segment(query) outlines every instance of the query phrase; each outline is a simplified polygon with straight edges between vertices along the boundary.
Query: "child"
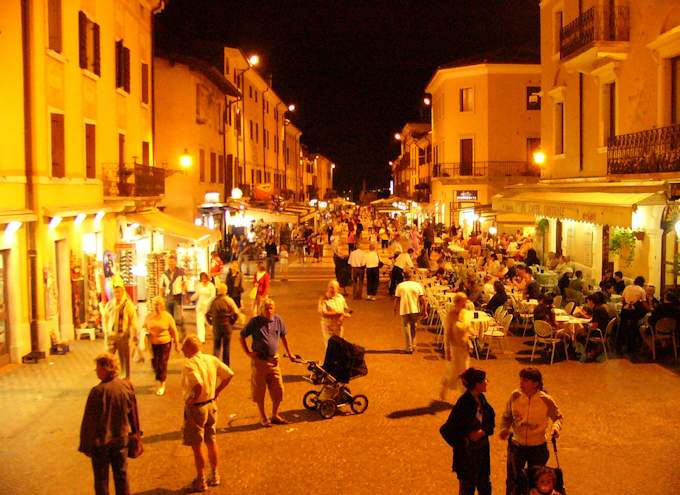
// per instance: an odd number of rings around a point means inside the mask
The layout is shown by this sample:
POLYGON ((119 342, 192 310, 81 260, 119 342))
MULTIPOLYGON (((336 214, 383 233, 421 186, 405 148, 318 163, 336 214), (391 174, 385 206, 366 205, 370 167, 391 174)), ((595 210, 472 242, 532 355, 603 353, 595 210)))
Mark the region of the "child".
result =
POLYGON ((555 472, 553 469, 543 466, 534 474, 535 488, 531 488, 530 495, 562 495, 553 488, 557 480, 555 472))
POLYGON ((280 267, 282 274, 282 281, 287 281, 288 269, 289 256, 288 247, 284 244, 282 244, 279 249, 279 253, 280 267))

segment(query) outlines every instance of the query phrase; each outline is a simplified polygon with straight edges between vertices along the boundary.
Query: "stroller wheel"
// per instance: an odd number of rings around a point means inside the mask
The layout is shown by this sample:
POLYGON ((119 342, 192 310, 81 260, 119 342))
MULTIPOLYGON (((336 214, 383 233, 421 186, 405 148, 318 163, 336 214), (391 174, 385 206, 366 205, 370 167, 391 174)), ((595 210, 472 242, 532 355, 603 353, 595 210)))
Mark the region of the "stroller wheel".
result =
POLYGON ((303 397, 303 404, 306 409, 311 410, 315 410, 318 406, 319 403, 318 398, 319 392, 315 390, 307 391, 303 397))
POLYGON ((368 397, 362 394, 360 394, 355 396, 350 406, 353 412, 357 414, 361 414, 367 409, 368 405, 368 397))
POLYGON ((325 400, 320 403, 318 407, 319 413, 323 419, 329 419, 333 417, 337 411, 337 403, 333 400, 325 400))

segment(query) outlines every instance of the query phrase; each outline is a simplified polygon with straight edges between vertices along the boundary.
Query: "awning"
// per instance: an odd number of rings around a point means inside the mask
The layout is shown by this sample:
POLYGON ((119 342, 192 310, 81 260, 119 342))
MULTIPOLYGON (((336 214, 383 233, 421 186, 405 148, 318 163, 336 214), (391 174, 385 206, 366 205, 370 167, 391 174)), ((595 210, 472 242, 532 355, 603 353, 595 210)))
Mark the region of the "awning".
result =
POLYGON ((663 194, 647 192, 638 193, 620 192, 563 192, 556 190, 549 192, 545 191, 510 193, 498 194, 491 199, 494 211, 563 219, 569 219, 603 225, 608 225, 631 228, 632 224, 632 215, 638 205, 655 204, 666 204, 663 194))
POLYGON ((148 228, 161 231, 165 235, 196 243, 217 242, 221 234, 217 231, 194 225, 194 224, 157 210, 150 210, 142 212, 127 214, 125 216, 128 222, 135 222, 148 228))
POLYGON ((23 209, 21 210, 5 210, 0 213, 0 224, 7 224, 13 221, 26 222, 32 222, 37 220, 37 215, 31 210, 23 209))

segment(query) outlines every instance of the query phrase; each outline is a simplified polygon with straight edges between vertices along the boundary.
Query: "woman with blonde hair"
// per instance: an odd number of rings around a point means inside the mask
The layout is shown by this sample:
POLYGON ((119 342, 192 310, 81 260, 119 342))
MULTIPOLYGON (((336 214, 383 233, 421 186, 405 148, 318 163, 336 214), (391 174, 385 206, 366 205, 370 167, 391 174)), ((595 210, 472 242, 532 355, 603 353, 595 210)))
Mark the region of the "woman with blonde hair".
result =
POLYGON ((470 328, 469 323, 465 318, 465 309, 468 298, 464 293, 459 292, 454 295, 453 305, 448 314, 446 320, 444 343, 445 358, 447 363, 444 375, 442 379, 440 396, 442 401, 446 401, 448 397, 448 391, 453 390, 457 393, 463 392, 463 386, 460 380, 460 374, 464 371, 469 368, 469 334, 470 328))
POLYGON ((328 340, 332 335, 343 336, 343 321, 351 316, 351 311, 348 306, 344 297, 340 292, 340 286, 337 280, 331 280, 328 284, 326 293, 319 299, 318 310, 321 315, 321 330, 324 349, 326 348, 328 340))
POLYGON ((165 300, 162 296, 157 296, 152 299, 152 306, 153 310, 147 316, 143 326, 150 336, 153 357, 152 360, 152 365, 155 372, 155 378, 160 383, 155 395, 163 396, 165 392, 165 384, 167 377, 167 366, 171 349, 171 344, 174 343, 176 351, 179 351, 178 346, 178 337, 176 325, 173 316, 165 310, 165 300))

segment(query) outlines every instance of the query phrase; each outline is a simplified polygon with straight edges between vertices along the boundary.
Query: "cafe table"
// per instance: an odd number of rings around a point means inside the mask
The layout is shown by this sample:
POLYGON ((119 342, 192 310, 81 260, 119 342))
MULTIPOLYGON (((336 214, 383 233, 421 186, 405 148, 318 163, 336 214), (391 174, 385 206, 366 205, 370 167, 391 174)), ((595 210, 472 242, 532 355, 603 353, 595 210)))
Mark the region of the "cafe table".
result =
POLYGON ((562 325, 564 329, 568 331, 573 339, 575 335, 575 326, 578 324, 582 325, 590 322, 592 320, 589 318, 583 318, 575 317, 571 315, 563 314, 565 315, 556 315, 555 320, 558 325, 562 325))
POLYGON ((494 321, 492 317, 483 311, 478 311, 466 310, 465 316, 466 320, 470 323, 470 327, 473 334, 477 335, 480 340, 484 338, 484 332, 491 326, 494 321))

